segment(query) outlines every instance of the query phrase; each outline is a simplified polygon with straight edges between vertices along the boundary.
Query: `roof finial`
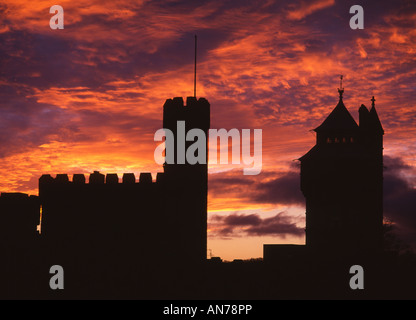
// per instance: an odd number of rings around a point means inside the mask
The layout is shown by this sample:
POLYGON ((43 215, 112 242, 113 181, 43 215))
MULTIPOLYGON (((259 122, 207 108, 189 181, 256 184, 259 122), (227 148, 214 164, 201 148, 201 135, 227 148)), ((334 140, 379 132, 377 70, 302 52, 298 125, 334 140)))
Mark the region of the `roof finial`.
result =
POLYGON ((372 107, 374 108, 375 107, 375 103, 376 99, 375 100, 374 95, 371 100, 372 102, 372 107))
POLYGON ((343 96, 342 98, 344 92, 344 88, 342 86, 343 75, 340 75, 340 88, 338 88, 338 91, 340 96, 340 100, 342 100, 343 96))

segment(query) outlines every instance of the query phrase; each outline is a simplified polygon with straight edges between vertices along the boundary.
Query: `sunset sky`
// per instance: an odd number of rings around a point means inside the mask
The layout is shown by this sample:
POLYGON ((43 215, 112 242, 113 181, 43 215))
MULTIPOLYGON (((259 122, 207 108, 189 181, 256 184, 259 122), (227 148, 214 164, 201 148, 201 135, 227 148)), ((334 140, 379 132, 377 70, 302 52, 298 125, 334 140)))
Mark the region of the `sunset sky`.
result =
POLYGON ((153 153, 158 144, 153 139, 154 133, 162 127, 162 107, 167 98, 193 96, 194 35, 198 35, 198 61, 197 96, 207 98, 211 105, 211 128, 263 129, 263 171, 257 176, 243 176, 242 165, 209 165, 209 214, 208 247, 214 255, 226 259, 262 257, 262 243, 304 243, 305 210, 304 199, 300 191, 298 159, 315 144, 314 130, 338 103, 339 74, 344 74, 344 103, 357 121, 359 105, 371 106, 371 96, 376 97, 376 108, 384 128, 385 180, 385 216, 395 222, 399 233, 408 243, 416 243, 416 1, 337 1, 333 0, 275 1, 228 0, 220 1, 136 1, 118 0, 66 1, 0 1, 0 191, 37 194, 38 179, 43 174, 103 172, 122 174, 126 172, 152 172, 153 177, 164 169, 155 163, 153 153), (64 7, 64 30, 51 30, 49 8, 56 3, 64 7), (364 30, 352 30, 349 25, 351 6, 356 4, 364 7, 364 30))

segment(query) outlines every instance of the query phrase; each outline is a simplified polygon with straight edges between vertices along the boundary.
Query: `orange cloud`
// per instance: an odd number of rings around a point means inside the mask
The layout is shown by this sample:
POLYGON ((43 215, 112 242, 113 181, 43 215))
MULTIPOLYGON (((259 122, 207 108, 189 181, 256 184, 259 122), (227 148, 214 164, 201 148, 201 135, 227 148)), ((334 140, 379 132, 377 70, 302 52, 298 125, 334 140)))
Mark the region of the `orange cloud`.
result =
POLYGON ((319 0, 317 1, 311 1, 305 2, 303 1, 297 6, 292 10, 290 10, 288 14, 288 18, 291 20, 300 20, 311 14, 315 13, 315 12, 332 6, 335 4, 335 0, 319 0))

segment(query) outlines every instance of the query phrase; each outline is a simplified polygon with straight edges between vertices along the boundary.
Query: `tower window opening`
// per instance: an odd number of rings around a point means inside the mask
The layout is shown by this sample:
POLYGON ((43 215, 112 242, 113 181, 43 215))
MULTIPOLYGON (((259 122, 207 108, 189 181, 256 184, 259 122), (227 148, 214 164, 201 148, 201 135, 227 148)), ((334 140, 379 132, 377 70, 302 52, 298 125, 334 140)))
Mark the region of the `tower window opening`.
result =
POLYGON ((328 137, 326 141, 327 143, 331 143, 332 142, 331 138, 328 137))
POLYGON ((353 137, 350 137, 350 142, 353 143, 354 141, 353 137))
POLYGON ((346 143, 346 138, 344 136, 342 139, 343 144, 344 143, 346 143))
POLYGON ((335 139, 335 143, 339 143, 339 141, 340 143, 339 138, 336 137, 335 139))

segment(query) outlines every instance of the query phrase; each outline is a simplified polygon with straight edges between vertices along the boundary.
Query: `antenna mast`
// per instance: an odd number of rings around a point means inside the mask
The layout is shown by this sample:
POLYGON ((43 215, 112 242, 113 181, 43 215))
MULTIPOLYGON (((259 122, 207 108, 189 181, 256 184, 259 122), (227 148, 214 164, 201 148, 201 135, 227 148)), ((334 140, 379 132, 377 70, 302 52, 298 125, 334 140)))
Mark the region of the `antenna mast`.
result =
POLYGON ((197 35, 195 35, 195 52, 194 69, 194 96, 196 99, 196 79, 197 63, 197 35))

